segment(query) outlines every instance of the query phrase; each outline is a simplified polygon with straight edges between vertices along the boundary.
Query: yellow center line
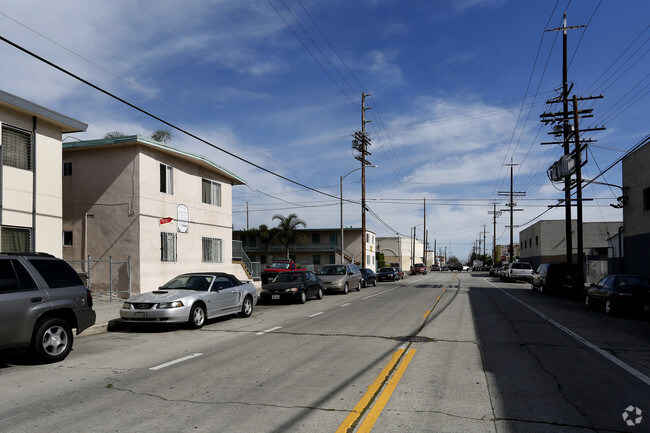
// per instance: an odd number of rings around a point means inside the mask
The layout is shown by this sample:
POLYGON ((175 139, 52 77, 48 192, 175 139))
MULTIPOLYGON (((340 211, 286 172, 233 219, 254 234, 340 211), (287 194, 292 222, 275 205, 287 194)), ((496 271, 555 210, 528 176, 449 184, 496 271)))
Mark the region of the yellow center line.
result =
POLYGON ((391 359, 376 379, 373 384, 368 387, 368 390, 336 431, 336 433, 342 433, 347 432, 350 427, 354 424, 361 415, 363 410, 375 394, 379 389, 389 373, 401 357, 405 349, 399 349, 395 352, 394 352, 391 359))
POLYGON ((429 314, 430 316, 431 310, 427 310, 423 316, 421 317, 424 319, 428 318, 429 314))
POLYGON ((410 349, 405 356, 384 390, 380 395, 357 431, 357 433, 369 433, 383 410, 404 373, 415 353, 416 349, 410 349))

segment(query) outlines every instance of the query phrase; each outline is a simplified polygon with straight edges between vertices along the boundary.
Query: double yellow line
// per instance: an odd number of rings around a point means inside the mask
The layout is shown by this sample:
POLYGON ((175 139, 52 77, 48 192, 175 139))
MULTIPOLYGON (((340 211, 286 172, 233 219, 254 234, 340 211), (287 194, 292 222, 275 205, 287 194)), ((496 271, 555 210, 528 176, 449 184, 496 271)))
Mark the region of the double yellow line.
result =
POLYGON ((394 352, 391 359, 364 395, 336 431, 336 433, 346 433, 353 426, 364 413, 371 402, 388 378, 393 370, 395 370, 392 376, 383 390, 377 397, 375 402, 357 431, 357 433, 362 433, 370 432, 378 418, 391 396, 409 364, 417 349, 411 349, 407 350, 402 348, 394 352))

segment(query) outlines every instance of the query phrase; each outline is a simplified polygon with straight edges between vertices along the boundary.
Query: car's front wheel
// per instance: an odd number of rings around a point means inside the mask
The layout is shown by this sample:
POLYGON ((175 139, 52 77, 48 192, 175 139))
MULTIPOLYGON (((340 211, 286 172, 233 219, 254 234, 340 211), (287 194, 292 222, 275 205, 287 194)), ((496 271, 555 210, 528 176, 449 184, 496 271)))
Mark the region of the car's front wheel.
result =
POLYGON ((608 298, 605 302, 604 306, 604 310, 606 314, 610 315, 614 314, 615 310, 611 300, 609 299, 608 298))
POLYGON ((361 291, 361 282, 360 280, 357 286, 356 291, 361 291))
POLYGON ((44 362, 59 362, 66 358, 72 348, 73 342, 73 334, 70 324, 65 320, 58 318, 50 318, 38 323, 33 343, 33 349, 37 357, 44 362))
POLYGON ((240 313, 240 317, 245 318, 247 318, 251 316, 254 308, 253 303, 253 301, 251 296, 246 296, 242 304, 242 308, 240 313))
POLYGON ((323 299, 323 289, 321 288, 319 288, 316 296, 316 299, 319 300, 323 299))
POLYGON ((377 279, 373 280, 373 287, 376 287, 377 285, 377 280, 375 280, 377 279))
POLYGON ((194 304, 191 309, 190 312, 188 324, 193 329, 200 329, 205 323, 206 317, 206 313, 205 309, 202 305, 198 304, 194 304))
POLYGON ((587 308, 591 308, 591 300, 589 295, 588 294, 585 298, 585 307, 587 308))
POLYGON ((306 293, 303 290, 300 295, 299 302, 299 303, 304 304, 306 303, 307 299, 306 293))

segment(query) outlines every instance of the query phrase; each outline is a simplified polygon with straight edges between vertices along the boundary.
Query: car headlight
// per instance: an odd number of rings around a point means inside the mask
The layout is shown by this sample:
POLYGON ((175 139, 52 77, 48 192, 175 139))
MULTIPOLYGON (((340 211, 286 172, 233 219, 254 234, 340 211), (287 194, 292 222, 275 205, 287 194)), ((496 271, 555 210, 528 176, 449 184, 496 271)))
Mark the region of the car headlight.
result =
POLYGON ((183 307, 184 305, 182 301, 173 301, 171 302, 167 302, 158 304, 158 308, 160 309, 175 308, 183 307))
POLYGON ((293 288, 288 288, 283 291, 287 292, 295 292, 299 291, 299 288, 295 287, 293 288))
POLYGON ((124 302, 123 306, 121 307, 124 309, 131 309, 133 305, 128 302, 124 302))

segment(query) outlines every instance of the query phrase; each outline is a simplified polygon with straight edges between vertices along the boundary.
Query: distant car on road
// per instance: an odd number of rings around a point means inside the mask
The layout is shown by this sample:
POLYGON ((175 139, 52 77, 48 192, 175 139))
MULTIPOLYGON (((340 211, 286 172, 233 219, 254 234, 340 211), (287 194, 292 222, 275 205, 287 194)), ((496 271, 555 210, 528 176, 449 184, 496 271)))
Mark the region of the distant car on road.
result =
POLYGON ((325 291, 323 282, 311 271, 292 271, 277 274, 272 281, 262 286, 260 294, 260 301, 267 302, 274 300, 291 300, 304 304, 308 298, 313 296, 318 300, 322 299, 325 291))
POLYGON ((377 280, 381 282, 382 281, 398 281, 399 279, 399 275, 397 269, 393 267, 382 267, 384 268, 380 268, 377 274, 377 280))
POLYGON ((41 253, 26 253, 18 254, 2 253, 0 257, 0 350, 29 348, 39 361, 48 363, 63 361, 72 349, 74 336, 72 329, 78 334, 95 324, 96 314, 92 308, 93 304, 92 295, 73 268, 64 261, 49 254, 41 253))
POLYGON ((643 312, 647 314, 650 313, 650 277, 631 275, 608 275, 596 284, 592 283, 586 293, 585 302, 586 307, 601 305, 606 314, 614 314, 618 312, 635 310, 643 312))
POLYGON ((199 329, 204 325, 207 319, 230 315, 238 314, 242 317, 250 317, 257 302, 257 293, 252 283, 239 281, 236 277, 230 274, 219 272, 200 272, 179 275, 162 286, 157 290, 133 296, 127 299, 120 310, 120 317, 124 322, 139 323, 187 323, 192 329, 199 329))
POLYGON ((362 276, 358 266, 351 264, 333 264, 322 266, 315 274, 323 281, 326 291, 339 291, 346 294, 351 290, 360 291, 362 286, 362 276))
POLYGON ((437 264, 432 264, 430 270, 433 271, 440 271, 440 266, 437 264))
POLYGON ((413 275, 420 273, 426 275, 427 273, 427 269, 424 263, 417 263, 410 267, 410 274, 413 275))
POLYGON ((367 268, 363 268, 365 269, 360 269, 362 276, 363 280, 362 281, 362 286, 365 287, 369 287, 370 285, 375 286, 377 285, 377 276, 375 272, 371 269, 367 268))

